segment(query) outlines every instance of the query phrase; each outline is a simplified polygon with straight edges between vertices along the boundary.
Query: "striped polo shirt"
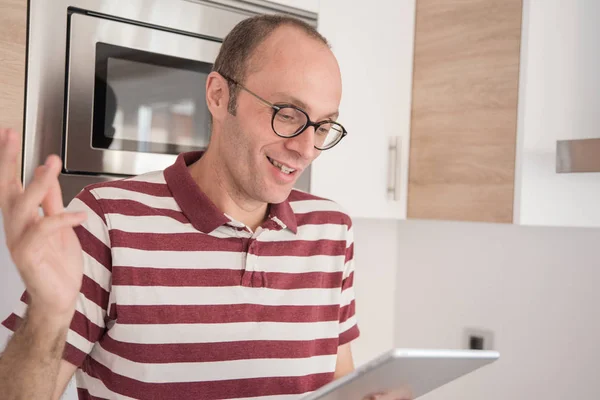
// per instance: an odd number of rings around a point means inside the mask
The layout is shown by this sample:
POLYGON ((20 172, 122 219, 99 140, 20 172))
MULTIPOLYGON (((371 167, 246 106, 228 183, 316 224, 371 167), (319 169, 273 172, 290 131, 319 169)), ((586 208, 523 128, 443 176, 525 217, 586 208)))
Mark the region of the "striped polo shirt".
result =
MULTIPOLYGON (((81 291, 67 338, 64 358, 78 367, 76 377, 79 399, 295 399, 331 381, 335 370, 338 347, 356 338, 359 333, 356 323, 353 283, 353 240, 351 219, 333 202, 294 189, 286 202, 271 205, 265 222, 253 232, 244 225, 219 211, 193 180, 187 167, 202 155, 197 152, 181 154, 170 168, 127 179, 88 186, 70 203, 68 210, 85 210, 89 217, 76 231, 84 252, 84 273, 81 291)), ((16 310, 3 324, 14 331, 25 313, 28 296, 24 294, 16 310)))

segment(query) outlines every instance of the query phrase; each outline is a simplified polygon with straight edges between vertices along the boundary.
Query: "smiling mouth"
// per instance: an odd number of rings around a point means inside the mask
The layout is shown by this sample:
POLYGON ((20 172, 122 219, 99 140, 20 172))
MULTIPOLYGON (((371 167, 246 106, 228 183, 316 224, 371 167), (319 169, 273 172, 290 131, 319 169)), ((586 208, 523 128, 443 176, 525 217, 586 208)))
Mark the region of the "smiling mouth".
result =
POLYGON ((292 168, 290 168, 274 160, 267 156, 267 158, 272 165, 276 167, 284 173, 289 175, 290 174, 294 173, 296 170, 292 168))

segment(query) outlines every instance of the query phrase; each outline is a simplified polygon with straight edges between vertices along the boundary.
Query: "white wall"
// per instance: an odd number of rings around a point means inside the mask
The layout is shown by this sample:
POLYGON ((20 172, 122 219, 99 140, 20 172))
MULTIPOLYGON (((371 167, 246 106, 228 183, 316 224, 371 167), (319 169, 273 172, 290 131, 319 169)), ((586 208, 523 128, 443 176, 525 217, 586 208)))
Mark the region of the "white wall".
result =
POLYGON ((403 347, 461 348, 463 342, 463 328, 470 327, 490 329, 494 332, 495 349, 501 353, 501 360, 494 364, 450 384, 427 396, 427 400, 480 400, 533 399, 556 400, 563 399, 600 400, 600 387, 598 361, 600 354, 600 322, 599 318, 600 292, 596 289, 600 283, 600 229, 531 227, 451 222, 405 221, 399 223, 395 346, 403 347))
POLYGON ((520 79, 515 209, 515 222, 528 225, 585 226, 600 227, 600 173, 555 174, 556 140, 600 138, 600 61, 600 2, 595 0, 524 0, 520 79))
POLYGON ((397 252, 398 234, 398 225, 396 221, 390 220, 354 219, 355 251, 355 289, 358 324, 362 334, 352 345, 353 354, 356 366, 362 364, 393 347, 394 343, 394 322, 396 273, 398 262, 397 252))

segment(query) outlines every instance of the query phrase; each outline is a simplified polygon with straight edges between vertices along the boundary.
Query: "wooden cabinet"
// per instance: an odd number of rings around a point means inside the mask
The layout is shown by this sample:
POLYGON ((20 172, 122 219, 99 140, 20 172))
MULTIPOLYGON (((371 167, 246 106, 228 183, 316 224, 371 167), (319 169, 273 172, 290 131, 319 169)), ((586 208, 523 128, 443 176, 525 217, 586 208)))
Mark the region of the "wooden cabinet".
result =
POLYGON ((338 147, 325 153, 315 162, 312 175, 313 192, 338 200, 354 217, 439 219, 469 221, 512 222, 518 97, 521 18, 522 0, 432 0, 384 1, 366 4, 329 0, 321 3, 319 18, 320 31, 329 39, 340 63, 344 88, 340 121, 348 125, 349 135, 338 147), (396 152, 388 152, 390 137, 399 137, 399 146, 396 152), (395 201, 389 197, 388 188, 399 184, 400 194, 395 201))
POLYGON ((521 0, 463 0, 459 1, 433 0, 417 0, 412 108, 408 200, 408 218, 416 218, 496 222, 512 222, 519 76, 521 16, 522 8, 521 0))
POLYGON ((25 77, 27 0, 0 0, 0 127, 11 127, 19 132, 23 132, 25 77))

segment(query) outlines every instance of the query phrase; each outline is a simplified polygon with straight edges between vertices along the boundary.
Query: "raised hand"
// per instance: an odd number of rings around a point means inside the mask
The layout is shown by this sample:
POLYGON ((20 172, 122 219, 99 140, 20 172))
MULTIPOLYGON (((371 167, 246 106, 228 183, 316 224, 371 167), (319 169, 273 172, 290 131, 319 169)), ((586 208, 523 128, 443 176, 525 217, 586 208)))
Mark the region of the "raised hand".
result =
POLYGON ((29 312, 68 323, 73 315, 76 299, 81 286, 83 262, 82 249, 73 228, 85 220, 86 213, 65 213, 58 177, 61 169, 61 162, 59 157, 52 155, 48 157, 45 164, 36 169, 34 178, 24 191, 16 174, 19 160, 19 139, 15 131, 0 128, 0 207, 3 217, 7 246, 14 262, 25 284, 29 297, 29 312), (38 211, 41 204, 45 216, 40 216, 38 211))

